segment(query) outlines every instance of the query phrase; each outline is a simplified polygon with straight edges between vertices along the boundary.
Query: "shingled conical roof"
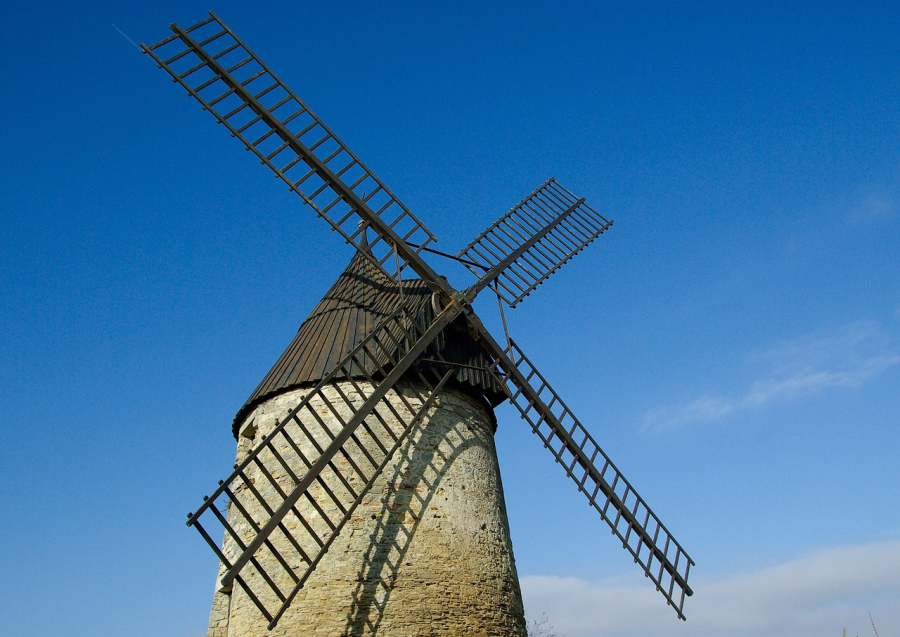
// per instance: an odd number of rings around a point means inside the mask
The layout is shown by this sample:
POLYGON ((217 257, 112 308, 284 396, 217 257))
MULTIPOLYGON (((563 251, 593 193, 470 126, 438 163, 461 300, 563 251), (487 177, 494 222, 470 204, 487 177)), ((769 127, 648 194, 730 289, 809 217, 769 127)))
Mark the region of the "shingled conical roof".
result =
MULTIPOLYGON (((363 253, 357 252, 337 280, 303 323, 292 341, 235 417, 234 431, 255 406, 274 396, 296 388, 315 385, 332 369, 385 317, 405 303, 423 324, 428 324, 435 316, 430 302, 432 293, 420 279, 405 280, 399 285, 383 273, 363 253)), ((464 390, 486 399, 489 404, 496 405, 505 398, 502 389, 493 376, 484 371, 490 364, 490 358, 479 344, 471 338, 463 318, 459 316, 445 331, 437 343, 442 357, 447 361, 462 364, 455 373, 455 384, 464 390)))

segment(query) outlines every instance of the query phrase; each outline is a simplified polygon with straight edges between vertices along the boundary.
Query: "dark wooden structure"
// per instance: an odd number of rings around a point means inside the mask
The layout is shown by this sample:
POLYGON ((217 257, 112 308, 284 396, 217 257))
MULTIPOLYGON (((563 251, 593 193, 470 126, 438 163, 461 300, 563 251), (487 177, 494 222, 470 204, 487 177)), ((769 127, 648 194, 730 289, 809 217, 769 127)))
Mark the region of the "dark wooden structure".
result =
POLYGON ((264 399, 297 387, 310 387, 298 403, 188 517, 188 525, 197 529, 222 562, 221 587, 240 586, 273 629, 404 439, 424 417, 446 383, 454 383, 492 404, 507 398, 681 619, 685 598, 693 593, 687 581, 693 561, 507 332, 501 345, 486 329, 471 304, 486 289, 514 308, 560 267, 606 231, 613 223, 551 177, 454 256, 431 248, 436 237, 340 139, 215 14, 186 29, 172 24, 172 36, 142 49, 247 149, 357 252, 342 275, 298 331, 297 336, 242 409, 239 417, 264 399), (367 447, 366 436, 381 425, 379 409, 393 409, 388 399, 394 386, 412 377, 423 389, 415 406, 397 415, 403 430, 361 466, 353 465, 353 486, 333 460, 367 447), (321 426, 314 402, 318 401, 340 420, 340 432, 327 431, 328 444, 310 457, 297 453, 293 464, 278 449, 300 449, 289 429, 321 426), (477 279, 459 291, 424 258, 428 252, 452 258, 467 266, 477 279), (296 505, 315 488, 326 494, 337 513, 316 518, 326 526, 317 529, 296 505), (225 555, 213 536, 223 532, 238 548, 238 555, 225 555), (351 381, 353 397, 332 390, 342 378, 351 381), (248 471, 268 485, 270 497, 263 496, 248 471), (278 537, 290 553, 283 556, 272 539, 278 537), (341 483, 345 489, 339 494, 327 485, 341 483), (219 526, 212 535, 204 525, 219 526), (291 479, 286 489, 277 480, 291 479))
MULTIPOLYGON (((421 279, 408 279, 398 282, 388 277, 362 252, 358 251, 338 278, 300 327, 292 341, 235 417, 233 431, 236 438, 239 425, 256 406, 278 394, 294 389, 313 386, 332 370, 374 330, 375 326, 404 305, 420 324, 430 324, 435 318, 433 293, 421 279)), ((457 317, 435 341, 416 366, 421 370, 440 375, 450 365, 453 369, 451 384, 484 401, 492 407, 507 399, 502 387, 490 368, 493 362, 484 348, 472 338, 463 317, 457 317)), ((360 370, 356 370, 354 378, 366 378, 360 370)), ((373 369, 367 369, 367 373, 378 373, 373 369)))

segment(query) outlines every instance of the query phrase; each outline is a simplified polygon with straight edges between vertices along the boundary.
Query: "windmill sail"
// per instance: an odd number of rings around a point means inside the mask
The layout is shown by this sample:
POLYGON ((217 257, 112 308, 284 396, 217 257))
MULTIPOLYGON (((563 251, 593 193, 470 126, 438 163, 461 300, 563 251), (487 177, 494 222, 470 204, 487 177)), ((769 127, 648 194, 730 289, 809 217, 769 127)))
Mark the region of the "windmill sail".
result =
POLYGON ((187 29, 170 25, 175 34, 155 44, 141 47, 207 110, 267 166, 324 219, 349 243, 359 249, 365 247, 365 227, 371 227, 377 235, 365 249, 386 272, 398 278, 403 269, 410 266, 423 278, 441 287, 443 283, 417 254, 436 238, 408 208, 337 137, 212 11, 209 18, 187 29))
POLYGON ((499 219, 456 255, 479 280, 468 292, 472 298, 482 289, 495 280, 500 288, 496 291, 510 307, 514 307, 552 274, 612 225, 612 221, 605 218, 551 178, 499 219))
MULTIPOLYGON (((415 425, 425 417, 445 383, 454 378, 479 386, 486 377, 498 399, 506 395, 649 577, 683 620, 683 602, 692 592, 687 582, 692 560, 512 340, 505 351, 483 327, 470 303, 488 285, 512 308, 613 224, 551 178, 462 249, 457 258, 480 278, 460 294, 419 255, 436 238, 283 82, 212 12, 209 18, 187 29, 171 25, 174 35, 143 49, 235 137, 379 271, 399 294, 401 305, 385 304, 385 316, 343 357, 329 342, 319 378, 319 359, 304 361, 298 372, 315 368, 315 379, 302 382, 300 402, 276 423, 268 420, 256 436, 253 422, 245 426, 246 437, 256 438, 255 447, 244 447, 231 475, 188 518, 220 559, 223 588, 237 584, 274 628, 415 425), (439 336, 462 314, 457 327, 474 337, 476 366, 442 356, 439 336), (431 295, 428 318, 405 300, 402 276, 405 268, 415 271, 431 295), (414 381, 398 387, 401 376, 414 381), (221 547, 212 537, 224 533, 221 547)), ((266 376, 260 390, 262 394, 283 381, 266 376)), ((349 318, 339 328, 349 330, 349 318)))
POLYGON ((187 523, 198 530, 227 569, 221 582, 225 588, 236 582, 274 627, 377 478, 417 422, 424 417, 440 389, 453 374, 452 368, 436 379, 420 372, 414 375, 422 386, 409 385, 411 398, 392 388, 412 365, 459 312, 452 308, 442 311, 430 325, 418 325, 414 317, 402 307, 383 321, 278 423, 189 518, 187 523), (222 526, 226 540, 220 549, 206 525, 222 526), (334 382, 336 378, 345 378, 349 391, 334 382), (325 420, 342 424, 340 430, 332 430, 325 420))
POLYGON ((567 406, 514 342, 510 340, 510 349, 505 354, 485 331, 481 339, 497 356, 495 368, 510 392, 510 400, 583 494, 587 497, 589 505, 597 510, 632 556, 682 620, 685 597, 694 593, 687 583, 689 571, 694 562, 638 494, 567 406))

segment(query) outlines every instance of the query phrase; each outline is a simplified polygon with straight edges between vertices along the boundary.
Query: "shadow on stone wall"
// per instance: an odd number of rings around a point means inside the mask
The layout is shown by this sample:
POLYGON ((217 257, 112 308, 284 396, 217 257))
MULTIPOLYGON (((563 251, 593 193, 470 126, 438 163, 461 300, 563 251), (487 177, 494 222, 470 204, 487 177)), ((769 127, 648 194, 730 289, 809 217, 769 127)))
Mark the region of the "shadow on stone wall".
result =
POLYGON ((358 583, 354 591, 351 609, 345 627, 344 635, 374 635, 378 633, 390 597, 411 544, 443 479, 457 459, 472 447, 486 447, 488 443, 466 423, 456 423, 449 427, 440 427, 442 434, 436 435, 428 430, 436 423, 427 426, 417 425, 403 449, 398 451, 404 459, 387 478, 384 503, 358 576, 358 583))

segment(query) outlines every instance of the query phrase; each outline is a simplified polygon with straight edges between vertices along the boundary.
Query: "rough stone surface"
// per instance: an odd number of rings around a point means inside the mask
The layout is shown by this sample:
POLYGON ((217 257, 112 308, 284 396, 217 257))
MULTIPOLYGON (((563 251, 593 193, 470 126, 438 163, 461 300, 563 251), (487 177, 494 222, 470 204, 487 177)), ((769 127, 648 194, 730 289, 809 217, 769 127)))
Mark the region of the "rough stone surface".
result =
MULTIPOLYGON (((409 437, 374 484, 275 629, 267 631, 265 618, 237 585, 231 593, 215 592, 210 619, 208 637, 383 635, 401 637, 424 635, 526 635, 526 630, 520 590, 514 563, 490 417, 482 403, 457 390, 441 391, 427 417, 412 429, 409 437)), ((240 436, 237 455, 238 463, 303 396, 306 390, 296 390, 270 399, 256 408, 238 429, 253 437, 240 436)), ((318 412, 334 434, 340 427, 325 405, 318 412)), ((401 424, 388 410, 380 412, 388 425, 398 432, 401 424)), ((398 390, 409 403, 419 403, 410 387, 399 386, 398 390)), ((391 403, 402 415, 405 409, 400 395, 390 393, 391 403)), ((315 499, 329 515, 334 508, 319 491, 315 499)), ((327 391, 352 395, 347 382, 327 391)), ((345 461, 337 463, 348 478, 353 473, 345 461)), ((304 515, 317 518, 310 504, 305 504, 304 515)), ((327 442, 324 431, 315 436, 323 447, 327 442)), ((233 555, 236 549, 226 541, 224 551, 233 555)), ((314 443, 306 439, 302 446, 312 452, 314 443)))

